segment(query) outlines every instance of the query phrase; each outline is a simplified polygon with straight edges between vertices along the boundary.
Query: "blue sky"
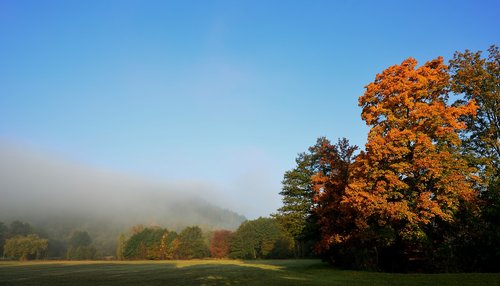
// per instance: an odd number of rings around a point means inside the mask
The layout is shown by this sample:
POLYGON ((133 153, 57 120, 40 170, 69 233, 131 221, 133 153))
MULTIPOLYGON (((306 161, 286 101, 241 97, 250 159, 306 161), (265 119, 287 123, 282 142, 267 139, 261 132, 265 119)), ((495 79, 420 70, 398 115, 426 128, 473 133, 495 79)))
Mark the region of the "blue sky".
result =
POLYGON ((233 209, 251 218, 268 215, 280 205, 280 183, 284 171, 293 167, 295 157, 322 135, 334 140, 343 136, 361 146, 365 143, 367 128, 361 120, 357 99, 378 72, 411 56, 421 63, 439 56, 449 59, 456 50, 485 50, 492 44, 500 45, 500 1, 165 1, 44 1, 0 0, 0 140, 42 151, 95 168, 108 169, 166 182, 191 182, 217 190, 234 204, 233 209))

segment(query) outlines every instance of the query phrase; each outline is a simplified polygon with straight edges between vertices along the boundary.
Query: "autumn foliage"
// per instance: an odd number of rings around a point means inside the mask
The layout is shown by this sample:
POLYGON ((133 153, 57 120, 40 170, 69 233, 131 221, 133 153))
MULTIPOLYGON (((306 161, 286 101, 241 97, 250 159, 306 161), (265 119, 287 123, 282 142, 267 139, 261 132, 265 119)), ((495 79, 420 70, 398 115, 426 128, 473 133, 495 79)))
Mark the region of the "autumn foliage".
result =
POLYGON ((210 245, 210 249, 211 257, 216 258, 227 258, 229 254, 230 250, 231 242, 231 238, 232 232, 228 230, 217 230, 215 231, 214 231, 210 245))
POLYGON ((474 170, 468 167, 467 163, 459 152, 460 140, 457 132, 465 128, 464 122, 460 120, 463 116, 475 114, 476 106, 473 100, 463 105, 453 106, 447 104, 449 79, 446 66, 441 57, 416 68, 417 62, 411 58, 406 60, 400 65, 392 66, 377 76, 375 81, 367 86, 365 94, 359 98, 359 104, 363 108, 362 117, 371 128, 365 150, 357 157, 353 173, 354 178, 347 190, 346 202, 353 206, 362 215, 357 224, 360 228, 368 227, 367 222, 372 221, 382 227, 389 223, 398 225, 397 234, 404 240, 420 239, 425 236, 424 227, 438 220, 451 221, 461 202, 475 199, 477 194, 472 185, 474 170))
POLYGON ((316 193, 314 200, 316 204, 314 211, 317 217, 321 236, 318 245, 318 250, 327 250, 333 245, 344 242, 352 236, 354 227, 353 224, 356 218, 352 208, 344 202, 346 195, 346 190, 350 180, 351 170, 355 151, 357 150, 357 146, 350 146, 347 139, 341 139, 336 145, 332 145, 329 141, 323 140, 317 151, 321 156, 320 163, 321 167, 319 172, 312 176, 313 189, 316 193))
MULTIPOLYGON (((474 249, 485 249, 476 245, 482 242, 497 250, 500 237, 494 218, 499 217, 500 210, 491 204, 498 202, 499 169, 498 162, 500 135, 498 131, 499 103, 498 77, 500 64, 498 48, 491 47, 489 60, 482 59, 480 53, 457 53, 451 62, 451 72, 441 56, 420 66, 415 59, 410 58, 377 74, 374 81, 366 86, 365 93, 358 99, 362 118, 370 128, 365 149, 359 152, 344 138, 334 145, 324 138, 311 149, 316 165, 304 168, 299 165, 292 171, 315 170, 311 177, 312 204, 308 211, 309 217, 314 217, 319 229, 317 252, 335 264, 348 267, 378 269, 393 271, 424 270, 495 269, 494 265, 483 266, 489 263, 499 263, 498 255, 476 255, 475 262, 467 261, 467 256, 472 257, 474 249)), ((288 216, 284 211, 280 216, 288 216)))
POLYGON ((358 155, 352 167, 352 178, 347 187, 344 202, 354 209, 356 215, 355 222, 357 230, 375 236, 374 247, 394 247, 399 254, 406 253, 408 259, 431 242, 431 237, 435 232, 434 228, 442 223, 452 223, 455 219, 455 215, 462 204, 475 200, 479 193, 473 188, 475 170, 470 168, 460 152, 461 141, 458 133, 466 127, 462 117, 475 115, 476 109, 475 101, 471 100, 459 105, 448 104, 449 76, 442 58, 438 58, 419 67, 414 59, 409 58, 398 65, 390 67, 377 76, 375 81, 366 86, 366 93, 359 98, 359 104, 362 108, 362 118, 371 128, 369 132, 365 150, 358 155))

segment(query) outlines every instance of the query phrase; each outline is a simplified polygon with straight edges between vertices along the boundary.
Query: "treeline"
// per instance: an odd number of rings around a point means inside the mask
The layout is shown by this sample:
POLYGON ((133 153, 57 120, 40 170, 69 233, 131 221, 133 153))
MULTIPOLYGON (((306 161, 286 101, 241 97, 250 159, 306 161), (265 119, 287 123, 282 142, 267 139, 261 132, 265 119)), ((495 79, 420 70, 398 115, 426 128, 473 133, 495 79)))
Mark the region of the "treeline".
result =
MULTIPOLYGON (((359 99, 362 118, 370 128, 364 149, 351 145, 347 139, 340 139, 336 144, 323 137, 296 159, 297 166, 284 174, 282 191, 283 205, 272 218, 264 218, 243 222, 236 231, 219 230, 207 233, 197 226, 187 227, 178 233, 161 227, 136 227, 118 238, 116 259, 185 259, 211 257, 253 259, 319 256, 339 267, 403 272, 414 271, 500 271, 500 51, 493 45, 485 58, 481 52, 457 52, 447 65, 441 56, 420 66, 411 58, 388 68, 376 76, 359 99)), ((0 249, 7 259, 32 259, 54 257, 73 259, 91 259, 99 257, 87 232, 75 229, 65 240, 55 240, 21 222, 14 222, 8 227, 0 222, 0 249)))
POLYGON ((209 231, 204 233, 200 227, 196 226, 187 227, 179 233, 160 227, 149 227, 137 226, 132 228, 128 238, 123 233, 118 240, 116 257, 121 260, 136 259, 164 260, 179 259, 219 258, 258 259, 289 258, 293 253, 293 239, 285 233, 275 219, 269 218, 259 218, 259 219, 243 222, 236 231, 222 230, 209 231))
POLYGON ((418 67, 416 60, 410 58, 377 74, 374 81, 366 86, 366 92, 358 99, 362 118, 370 128, 366 145, 363 151, 341 138, 335 145, 325 138, 319 138, 316 144, 297 157, 295 168, 285 173, 282 192, 283 205, 274 216, 295 240, 297 257, 317 253, 334 265, 350 268, 405 272, 410 271, 500 271, 500 54, 497 47, 492 46, 484 58, 481 52, 457 52, 446 66, 441 56, 418 67))
POLYGON ((67 239, 63 241, 51 239, 44 230, 34 228, 28 223, 20 221, 13 221, 8 227, 4 222, 0 222, 0 252, 4 258, 11 259, 25 260, 54 258, 61 259, 80 260, 93 259, 97 258, 97 253, 96 248, 92 245, 92 241, 89 235, 86 231, 82 231, 74 230, 67 239))
POLYGON ((6 226, 4 223, 0 222, 0 252, 5 256, 20 260, 37 259, 45 258, 47 254, 48 244, 48 240, 39 236, 29 224, 18 221, 15 221, 10 224, 10 227, 6 226))
POLYGON ((116 256, 103 256, 98 253, 87 231, 75 230, 63 240, 55 240, 46 235, 44 231, 33 227, 27 223, 14 220, 8 228, 4 223, 0 223, 0 250, 3 255, 4 259, 29 260, 34 259, 59 259, 80 260, 103 259, 136 260, 161 260, 214 258, 259 259, 289 258, 293 256, 294 242, 292 237, 286 233, 274 218, 259 218, 257 219, 243 222, 236 231, 224 230, 203 231, 199 226, 188 226, 178 233, 159 226, 152 226, 146 227, 139 225, 132 227, 127 234, 122 234, 117 238, 116 256))

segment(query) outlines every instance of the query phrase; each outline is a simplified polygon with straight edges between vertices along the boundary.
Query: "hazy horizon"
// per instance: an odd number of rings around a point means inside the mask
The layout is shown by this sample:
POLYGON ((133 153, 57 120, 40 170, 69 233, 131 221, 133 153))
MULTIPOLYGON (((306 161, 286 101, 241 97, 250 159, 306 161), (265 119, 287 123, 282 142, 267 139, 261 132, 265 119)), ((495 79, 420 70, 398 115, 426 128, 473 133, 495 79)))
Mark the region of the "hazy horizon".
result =
POLYGON ((185 218, 184 223, 191 220, 193 224, 202 218, 196 218, 194 207, 206 207, 211 205, 241 214, 238 209, 238 203, 225 198, 212 186, 198 182, 159 182, 124 173, 87 166, 49 154, 18 146, 0 142, 0 188, 2 192, 2 200, 0 200, 0 221, 19 219, 40 223, 49 218, 65 218, 66 216, 87 217, 93 220, 101 219, 129 227, 135 224, 173 226, 172 215, 179 220, 185 218))

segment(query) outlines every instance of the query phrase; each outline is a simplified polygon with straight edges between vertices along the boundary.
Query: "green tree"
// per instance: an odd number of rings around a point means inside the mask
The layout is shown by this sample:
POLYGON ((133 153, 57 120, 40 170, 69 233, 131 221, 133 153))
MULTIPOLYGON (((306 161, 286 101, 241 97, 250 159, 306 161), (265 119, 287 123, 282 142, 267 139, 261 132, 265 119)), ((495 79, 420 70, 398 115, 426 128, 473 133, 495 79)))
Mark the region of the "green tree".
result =
POLYGON ((131 236, 127 241, 124 248, 123 254, 124 258, 129 259, 162 259, 163 256, 161 248, 164 235, 168 231, 165 229, 157 227, 147 227, 140 230, 131 236))
POLYGON ((47 257, 53 258, 62 259, 66 257, 67 253, 67 243, 66 239, 57 237, 57 238, 50 237, 49 239, 48 237, 49 243, 47 253, 47 257))
POLYGON ((125 259, 124 258, 124 254, 126 243, 126 238, 124 234, 120 234, 117 244, 116 255, 116 259, 121 260, 125 259))
POLYGON ((198 226, 191 226, 193 227, 188 227, 181 231, 178 237, 179 245, 177 250, 177 254, 178 258, 183 259, 187 259, 208 257, 210 252, 205 242, 202 231, 198 226))
POLYGON ((488 49, 489 54, 487 58, 483 58, 481 51, 476 52, 472 52, 468 50, 464 52, 456 52, 453 59, 450 62, 450 71, 452 78, 452 90, 456 93, 463 95, 465 100, 474 100, 478 108, 475 116, 466 116, 467 128, 463 135, 463 145, 466 150, 466 154, 472 155, 483 176, 485 184, 497 181, 500 174, 500 53, 498 47, 493 46, 488 49))
POLYGON ((45 254, 48 247, 48 240, 40 238, 35 234, 30 234, 26 236, 17 236, 7 239, 5 243, 4 249, 4 253, 6 257, 22 260, 22 261, 30 259, 40 259, 45 257, 45 254))
POLYGON ((166 259, 168 260, 176 258, 178 250, 179 242, 178 237, 179 235, 174 231, 170 231, 163 234, 161 245, 162 259, 166 259))
POLYGON ((12 222, 11 223, 9 228, 8 237, 21 236, 26 236, 35 232, 29 223, 25 223, 17 220, 12 222))
POLYGON ((498 47, 492 45, 488 50, 488 57, 483 57, 481 51, 473 52, 467 50, 463 52, 456 52, 450 63, 450 70, 452 81, 452 91, 463 96, 464 100, 458 100, 458 104, 465 100, 474 100, 478 108, 476 116, 466 116, 467 128, 462 134, 463 144, 463 152, 470 163, 478 169, 482 180, 478 186, 481 192, 480 196, 482 200, 481 211, 482 216, 479 220, 469 213, 463 213, 467 220, 462 220, 462 224, 452 231, 460 234, 454 242, 459 249, 456 253, 464 253, 463 264, 471 265, 471 261, 476 261, 481 269, 486 270, 500 269, 500 208, 500 53, 498 47), (483 228, 478 230, 478 226, 483 228))
POLYGON ((6 238, 7 240, 8 231, 8 227, 2 222, 0 222, 0 254, 2 254, 3 256, 4 250, 4 245, 6 238))
POLYGON ((321 154, 318 152, 324 144, 329 143, 326 138, 322 137, 317 139, 316 145, 310 147, 307 152, 300 153, 296 159, 296 165, 294 169, 285 172, 281 192, 283 206, 279 208, 277 213, 272 215, 279 223, 295 240, 296 251, 295 255, 301 257, 309 255, 312 253, 311 247, 316 241, 318 234, 318 230, 316 225, 317 219, 313 211, 315 203, 313 199, 315 194, 311 179, 314 174, 320 171, 321 166, 320 164, 321 154))
POLYGON ((70 237, 68 243, 71 246, 89 246, 92 242, 92 241, 88 232, 84 231, 74 231, 70 237))
POLYGON ((91 245, 92 241, 89 235, 86 231, 74 231, 70 237, 68 243, 67 259, 85 260, 90 259, 95 259, 96 255, 96 249, 91 245))
POLYGON ((229 256, 230 258, 247 259, 282 258, 286 258, 293 255, 293 238, 285 231, 284 231, 276 220, 272 218, 257 218, 259 219, 243 222, 233 236, 231 243, 231 250, 229 256))

